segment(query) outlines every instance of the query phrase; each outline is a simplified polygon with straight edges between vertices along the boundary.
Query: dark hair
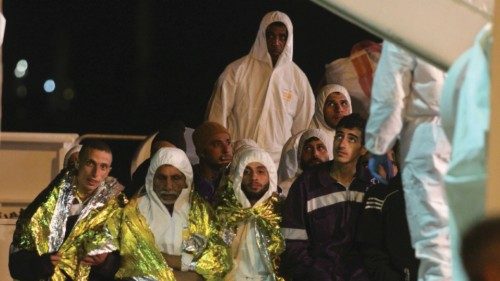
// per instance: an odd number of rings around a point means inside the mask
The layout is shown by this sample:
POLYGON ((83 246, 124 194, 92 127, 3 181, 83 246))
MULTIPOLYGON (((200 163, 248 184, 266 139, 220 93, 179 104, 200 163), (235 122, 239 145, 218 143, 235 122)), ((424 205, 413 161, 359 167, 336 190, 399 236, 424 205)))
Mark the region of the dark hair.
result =
POLYGON ((186 142, 184 136, 185 128, 185 124, 181 121, 169 121, 162 126, 152 141, 151 148, 153 148, 154 144, 160 141, 167 141, 171 143, 176 147, 186 152, 186 142))
POLYGON ((83 161, 87 160, 90 150, 96 150, 108 152, 110 154, 112 154, 111 147, 110 149, 109 145, 102 141, 98 140, 89 140, 84 143, 79 153, 79 157, 78 158, 80 163, 83 161))
POLYGON ((361 132, 361 141, 363 145, 365 145, 364 144, 366 121, 360 114, 356 113, 351 114, 343 117, 338 123, 336 127, 336 131, 342 128, 351 129, 358 128, 361 132))
POLYGON ((471 281, 478 281, 483 280, 483 276, 484 270, 487 265, 493 265, 497 266, 500 259, 500 217, 496 217, 483 220, 471 227, 464 235, 461 248, 461 257, 464 268, 471 281))

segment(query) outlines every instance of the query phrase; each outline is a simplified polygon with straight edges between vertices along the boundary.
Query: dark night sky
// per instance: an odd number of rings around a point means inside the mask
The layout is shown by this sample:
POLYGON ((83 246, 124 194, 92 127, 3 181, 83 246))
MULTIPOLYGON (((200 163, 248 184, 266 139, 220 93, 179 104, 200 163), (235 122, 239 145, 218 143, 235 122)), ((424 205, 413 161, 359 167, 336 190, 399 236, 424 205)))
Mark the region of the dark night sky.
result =
POLYGON ((147 134, 169 118, 182 119, 188 126, 196 127, 201 121, 215 81, 228 63, 248 53, 254 40, 262 16, 270 10, 281 10, 289 15, 294 25, 294 60, 307 75, 313 88, 319 83, 325 64, 337 58, 347 56, 352 45, 363 39, 379 40, 313 3, 305 1, 214 0, 206 1, 181 0, 175 1, 81 0, 18 0, 3 2, 7 25, 3 51, 4 77, 2 131, 42 132, 147 134), (29 65, 27 77, 17 79, 13 74, 16 63, 21 59, 26 59, 29 65), (44 80, 54 78, 56 91, 47 95, 42 88, 44 80), (68 99, 68 93, 64 94, 67 88, 74 90, 74 99, 68 99), (25 95, 17 93, 22 86, 26 88, 25 95))

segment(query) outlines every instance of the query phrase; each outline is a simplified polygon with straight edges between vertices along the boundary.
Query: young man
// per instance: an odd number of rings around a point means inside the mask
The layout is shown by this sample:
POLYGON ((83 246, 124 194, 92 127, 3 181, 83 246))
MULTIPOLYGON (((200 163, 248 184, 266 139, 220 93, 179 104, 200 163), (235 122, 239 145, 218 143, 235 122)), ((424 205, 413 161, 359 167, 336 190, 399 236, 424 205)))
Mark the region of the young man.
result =
POLYGON ((208 205, 196 193, 192 192, 193 174, 191 165, 186 155, 182 150, 175 148, 161 148, 152 158, 146 179, 145 189, 139 192, 138 207, 152 231, 158 248, 169 266, 173 268, 173 272, 176 280, 202 280, 202 276, 207 280, 220 280, 230 268, 231 262, 228 248, 218 235, 213 224, 213 213, 208 205))
POLYGON ((293 182, 304 170, 308 170, 318 164, 331 160, 333 157, 332 149, 333 143, 332 141, 332 145, 328 145, 329 138, 326 132, 320 129, 307 129, 294 136, 288 140, 283 149, 279 167, 278 168, 278 185, 281 189, 281 193, 286 197, 288 193, 289 189, 293 182))
POLYGON ((71 169, 64 169, 53 181, 27 208, 21 215, 17 222, 10 253, 9 264, 10 272, 13 278, 21 280, 37 280, 41 279, 62 280, 69 279, 106 280, 112 279, 119 266, 118 246, 112 236, 107 226, 107 221, 120 211, 124 200, 117 198, 123 188, 116 180, 110 180, 108 176, 111 169, 112 157, 110 148, 103 142, 96 141, 85 144, 79 153, 77 170, 71 169))
POLYGON ((354 249, 354 237, 357 220, 363 206, 364 193, 368 185, 357 174, 357 163, 359 158, 366 153, 363 144, 365 121, 357 114, 351 114, 341 119, 337 126, 334 144, 334 160, 320 165, 309 171, 305 171, 293 184, 284 203, 282 229, 286 242, 286 250, 282 256, 281 269, 285 276, 294 280, 368 280, 363 268, 361 259, 354 249))
POLYGON ((278 258, 284 247, 284 242, 279 228, 278 197, 276 193, 277 187, 276 183, 277 179, 274 163, 268 153, 258 148, 246 148, 237 153, 231 166, 230 181, 221 195, 223 199, 217 209, 217 215, 223 231, 226 242, 231 246, 234 267, 231 272, 226 276, 225 280, 263 280, 268 281, 277 280, 276 263, 278 258))
POLYGON ((228 65, 218 80, 207 108, 207 120, 217 122, 226 127, 234 140, 247 139, 253 139, 257 144, 271 155, 276 165, 278 165, 283 145, 290 137, 307 128, 314 112, 314 96, 306 76, 292 60, 293 54, 293 29, 291 21, 287 15, 276 10, 265 15, 262 20, 253 47, 248 55, 235 61, 228 65))
POLYGON ((233 154, 232 155, 231 137, 228 131, 224 127, 217 123, 213 122, 205 122, 193 131, 193 142, 195 146, 197 154, 200 160, 199 164, 193 166, 194 176, 194 189, 201 197, 211 204, 214 204, 216 196, 216 190, 219 184, 221 177, 225 170, 232 160, 233 154))
POLYGON ((343 117, 352 113, 352 109, 351 98, 346 88, 337 84, 327 84, 321 88, 316 100, 315 112, 313 118, 309 127, 321 129, 326 133, 328 137, 326 143, 330 148, 332 147, 335 134, 335 129, 338 123, 343 117))

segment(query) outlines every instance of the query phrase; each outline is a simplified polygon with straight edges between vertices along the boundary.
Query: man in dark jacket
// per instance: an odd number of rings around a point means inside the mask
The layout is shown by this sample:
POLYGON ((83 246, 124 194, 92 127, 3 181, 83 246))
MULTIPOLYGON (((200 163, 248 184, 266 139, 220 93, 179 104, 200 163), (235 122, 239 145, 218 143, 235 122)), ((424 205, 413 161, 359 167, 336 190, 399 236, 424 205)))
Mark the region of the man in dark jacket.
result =
POLYGON ((363 146, 365 120, 357 114, 352 114, 343 118, 338 124, 334 141, 334 160, 320 165, 316 168, 305 172, 294 182, 284 203, 282 229, 286 244, 286 250, 282 256, 281 269, 283 274, 287 279, 300 280, 368 280, 362 264, 362 259, 354 248, 354 237, 357 220, 363 206, 364 193, 368 185, 357 174, 357 163, 359 158, 367 152, 363 146))

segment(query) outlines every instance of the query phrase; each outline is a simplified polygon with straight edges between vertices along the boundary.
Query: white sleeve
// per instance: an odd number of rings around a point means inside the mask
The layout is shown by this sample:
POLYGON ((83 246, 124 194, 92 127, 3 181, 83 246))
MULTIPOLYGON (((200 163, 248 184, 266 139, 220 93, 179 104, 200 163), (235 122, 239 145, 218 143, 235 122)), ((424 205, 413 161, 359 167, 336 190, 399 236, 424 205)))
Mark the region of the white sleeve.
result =
POLYGON ((226 69, 221 75, 216 83, 206 111, 206 120, 219 123, 226 128, 229 126, 227 121, 233 107, 236 88, 236 81, 235 83, 234 73, 232 73, 226 69))
POLYGON ((297 108, 296 113, 293 119, 293 123, 291 129, 291 134, 292 136, 308 128, 312 120, 315 108, 315 100, 313 92, 311 87, 307 79, 303 73, 304 79, 300 82, 304 85, 301 86, 303 92, 299 96, 299 100, 297 104, 297 108))
POLYGON ((365 147, 372 153, 380 155, 385 153, 393 146, 400 134, 403 123, 403 117, 406 97, 410 94, 410 89, 412 82, 412 73, 416 63, 415 57, 389 42, 384 41, 381 57, 376 70, 372 90, 370 113, 365 132, 365 147))

